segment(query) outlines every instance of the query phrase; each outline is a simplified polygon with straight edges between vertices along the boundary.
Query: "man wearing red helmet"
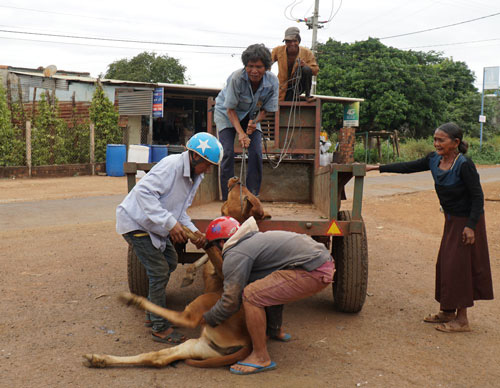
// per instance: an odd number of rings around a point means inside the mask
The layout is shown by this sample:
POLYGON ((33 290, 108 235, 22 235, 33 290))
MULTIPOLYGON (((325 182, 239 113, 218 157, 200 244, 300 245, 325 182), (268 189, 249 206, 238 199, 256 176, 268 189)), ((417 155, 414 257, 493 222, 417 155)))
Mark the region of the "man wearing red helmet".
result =
MULTIPOLYGON (((335 269, 333 260, 327 248, 306 235, 285 231, 274 231, 260 232, 253 217, 250 218, 241 225, 232 217, 219 217, 210 223, 206 231, 206 240, 222 249, 223 261, 224 291, 218 302, 203 317, 205 323, 214 327, 226 320, 238 310, 243 303, 247 328, 252 340, 253 348, 251 355, 230 367, 231 373, 243 375, 261 372, 277 368, 271 360, 266 345, 266 307, 277 306, 304 298, 318 293, 332 282, 335 269)), ((278 338, 283 338, 284 334, 280 326, 278 338)))

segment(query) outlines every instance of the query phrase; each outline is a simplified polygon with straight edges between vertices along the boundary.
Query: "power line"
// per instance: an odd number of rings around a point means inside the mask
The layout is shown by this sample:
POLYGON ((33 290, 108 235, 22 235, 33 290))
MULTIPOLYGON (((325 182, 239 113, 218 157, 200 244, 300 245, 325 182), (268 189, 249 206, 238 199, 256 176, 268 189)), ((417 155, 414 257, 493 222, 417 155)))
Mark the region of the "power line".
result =
POLYGON ((432 28, 418 31, 402 34, 385 37, 379 38, 379 40, 388 39, 398 37, 406 36, 435 30, 442 29, 458 25, 464 24, 483 19, 495 16, 500 15, 500 11, 496 13, 477 18, 464 21, 456 23, 443 26, 437 27, 432 28))
POLYGON ((478 43, 492 41, 499 41, 500 39, 500 38, 494 38, 492 39, 481 40, 462 42, 449 43, 437 44, 431 45, 417 46, 402 48, 402 50, 418 48, 432 47, 447 46, 460 45, 465 44, 478 43))
POLYGON ((33 12, 52 14, 66 16, 72 16, 82 18, 110 21, 130 22, 129 20, 112 18, 101 17, 82 15, 52 11, 29 8, 1 5, 0 4, 0 8, 4 8, 18 10, 33 12))
POLYGON ((39 33, 23 31, 17 31, 0 29, 0 32, 4 32, 8 33, 19 34, 34 35, 56 37, 62 38, 81 39, 93 40, 106 41, 118 42, 131 43, 150 44, 163 45, 186 46, 198 47, 213 48, 245 49, 247 47, 237 46, 208 45, 204 44, 194 44, 171 42, 147 41, 124 39, 109 38, 97 37, 92 37, 72 35, 55 34, 43 33, 39 33))
POLYGON ((333 19, 337 14, 340 10, 341 9, 343 0, 340 0, 340 4, 334 14, 333 12, 334 8, 334 1, 332 1, 332 8, 330 16, 327 21, 327 22, 331 22, 333 19))
MULTIPOLYGON (((15 40, 31 42, 51 43, 52 44, 60 45, 85 46, 90 47, 105 48, 109 48, 129 50, 138 50, 147 51, 149 48, 139 47, 116 46, 106 45, 100 45, 84 43, 68 42, 58 42, 46 40, 17 38, 5 37, 0 37, 0 39, 15 40)), ((161 49, 157 51, 168 52, 190 53, 199 54, 227 55, 235 56, 233 55, 240 55, 241 53, 218 52, 198 51, 169 50, 161 49)))

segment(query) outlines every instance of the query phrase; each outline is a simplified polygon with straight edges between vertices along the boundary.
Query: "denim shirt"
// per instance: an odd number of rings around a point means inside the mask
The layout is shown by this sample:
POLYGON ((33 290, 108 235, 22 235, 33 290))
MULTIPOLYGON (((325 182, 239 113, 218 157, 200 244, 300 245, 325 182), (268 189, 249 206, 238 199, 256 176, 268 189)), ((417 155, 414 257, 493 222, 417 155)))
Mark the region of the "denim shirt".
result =
MULTIPOLYGON (((221 90, 216 99, 214 118, 218 132, 219 131, 226 128, 234 127, 227 114, 227 109, 234 109, 240 121, 249 113, 252 120, 255 117, 260 109, 270 112, 276 112, 278 108, 279 82, 275 74, 269 71, 266 71, 256 92, 253 93, 250 81, 244 67, 232 73, 227 80, 226 86, 221 90)), ((257 123, 257 130, 261 130, 260 123, 257 123)))
POLYGON ((190 173, 189 150, 181 154, 171 155, 164 158, 153 167, 133 188, 116 210, 116 229, 119 234, 124 234, 136 230, 143 230, 150 235, 153 245, 162 252, 165 248, 169 232, 178 222, 193 231, 198 231, 185 211, 191 204, 198 188, 205 174, 196 175, 193 183, 190 173))

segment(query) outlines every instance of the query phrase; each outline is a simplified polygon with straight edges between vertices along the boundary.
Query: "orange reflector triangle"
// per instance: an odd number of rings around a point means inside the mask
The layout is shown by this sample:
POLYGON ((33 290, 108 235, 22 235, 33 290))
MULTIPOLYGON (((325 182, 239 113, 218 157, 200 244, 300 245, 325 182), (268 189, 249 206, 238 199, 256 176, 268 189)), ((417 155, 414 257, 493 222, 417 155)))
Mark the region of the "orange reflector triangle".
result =
POLYGON ((327 232, 328 236, 329 235, 343 236, 343 234, 339 227, 338 226, 335 220, 332 220, 332 221, 327 232))

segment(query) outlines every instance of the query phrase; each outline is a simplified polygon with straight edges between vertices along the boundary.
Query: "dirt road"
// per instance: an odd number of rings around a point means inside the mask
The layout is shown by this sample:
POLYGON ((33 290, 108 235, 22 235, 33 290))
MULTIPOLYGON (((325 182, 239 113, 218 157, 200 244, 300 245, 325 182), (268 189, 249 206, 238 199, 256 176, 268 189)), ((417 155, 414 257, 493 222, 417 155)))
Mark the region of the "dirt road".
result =
MULTIPOLYGON (((122 306, 115 299, 116 294, 127 289, 126 266, 126 243, 114 232, 114 208, 126 192, 125 178, 86 177, 37 180, 0 180, 0 347, 0 387, 231 387, 315 387, 326 386, 349 387, 498 387, 500 383, 500 367, 496 359, 500 352, 500 308, 497 301, 479 302, 469 311, 473 332, 457 335, 437 332, 432 325, 422 323, 421 317, 438 308, 434 299, 434 266, 443 222, 436 196, 429 186, 424 185, 415 193, 395 194, 413 186, 404 176, 385 177, 370 173, 366 180, 363 212, 367 227, 370 265, 367 302, 360 314, 348 315, 333 311, 331 288, 316 296, 289 306, 285 309, 285 325, 294 338, 290 343, 271 343, 269 347, 272 358, 278 365, 278 370, 253 376, 233 376, 224 368, 209 370, 191 368, 182 363, 163 369, 136 368, 88 369, 81 365, 81 354, 91 352, 125 355, 161 349, 162 345, 150 340, 148 329, 142 326, 143 313, 122 306)), ((499 284, 500 252, 500 172, 489 169, 495 178, 482 184, 487 200, 485 205, 494 284, 499 284)), ((181 309, 201 292, 200 279, 189 289, 178 288, 184 271, 181 266, 174 274, 168 289, 170 308, 181 309)), ((194 337, 195 330, 185 332, 194 337)))

